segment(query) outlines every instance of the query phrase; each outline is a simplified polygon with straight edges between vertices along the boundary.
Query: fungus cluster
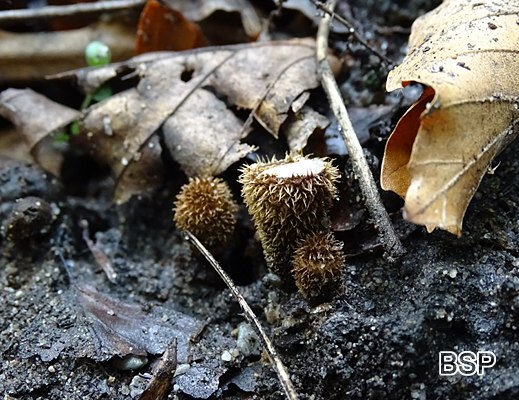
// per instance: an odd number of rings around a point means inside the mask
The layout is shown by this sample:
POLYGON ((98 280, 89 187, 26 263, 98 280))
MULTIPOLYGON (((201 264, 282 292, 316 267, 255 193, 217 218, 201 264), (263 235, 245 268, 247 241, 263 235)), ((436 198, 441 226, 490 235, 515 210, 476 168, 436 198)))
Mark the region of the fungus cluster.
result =
POLYGON ((296 155, 288 155, 282 160, 256 163, 245 167, 239 180, 243 184, 242 196, 255 225, 263 248, 268 267, 286 281, 295 281, 302 294, 306 297, 312 297, 326 285, 328 281, 339 274, 344 262, 341 243, 334 240, 330 233, 330 221, 328 213, 333 201, 337 194, 335 183, 339 177, 339 171, 326 159, 312 158, 296 155), (308 271, 304 271, 306 265, 308 271))
MULTIPOLYGON (((256 228, 268 267, 290 285, 295 284, 303 296, 308 299, 323 298, 325 293, 330 294, 339 286, 341 274, 345 259, 342 249, 343 244, 334 238, 330 229, 329 211, 337 194, 335 184, 340 175, 338 170, 326 159, 289 154, 284 159, 253 163, 243 168, 239 181, 242 185, 242 196, 256 228)), ((174 220, 178 228, 190 231, 212 250, 217 251, 231 238, 236 220, 237 206, 227 185, 222 179, 211 177, 191 178, 181 189, 174 204, 174 220)))

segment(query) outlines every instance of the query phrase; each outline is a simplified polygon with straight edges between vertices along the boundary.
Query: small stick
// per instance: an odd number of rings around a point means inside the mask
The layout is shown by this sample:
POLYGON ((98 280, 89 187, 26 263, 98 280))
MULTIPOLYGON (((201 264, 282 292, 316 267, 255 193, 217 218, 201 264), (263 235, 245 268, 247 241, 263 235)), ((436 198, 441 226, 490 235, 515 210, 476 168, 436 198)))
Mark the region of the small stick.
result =
POLYGON ((345 18, 333 12, 333 7, 331 8, 317 0, 312 0, 312 3, 319 9, 325 12, 330 16, 334 18, 348 28, 350 33, 355 37, 356 41, 362 45, 369 51, 376 56, 389 67, 390 66, 394 65, 394 62, 375 48, 370 45, 367 41, 360 36, 355 28, 352 23, 345 18))
POLYGON ((144 392, 140 395, 139 400, 162 400, 167 398, 173 376, 177 367, 177 342, 176 338, 174 338, 168 345, 154 373, 152 378, 144 392))
MULTIPOLYGON (((316 55, 320 80, 329 100, 330 106, 340 125, 343 138, 353 163, 353 169, 359 180, 360 187, 364 196, 366 205, 378 229, 383 246, 390 256, 394 258, 403 254, 404 250, 382 203, 373 177, 368 165, 361 146, 355 133, 346 108, 327 58, 329 29, 331 18, 330 14, 325 14, 319 24, 316 41, 316 55)), ((329 0, 326 4, 327 9, 333 10, 337 0, 329 0)))
POLYGON ((117 274, 113 268, 112 263, 108 257, 89 237, 88 221, 84 220, 80 220, 80 225, 83 229, 82 236, 88 247, 95 259, 97 263, 102 269, 111 283, 116 283, 117 278, 117 274))
POLYGON ((190 231, 183 231, 191 242, 201 253, 216 271, 228 287, 244 312, 244 315, 248 322, 251 324, 261 340, 263 345, 266 350, 270 360, 274 367, 287 398, 291 400, 297 400, 297 394, 293 386, 286 368, 278 355, 274 346, 263 329, 258 319, 231 279, 214 258, 211 254, 196 237, 190 231))
POLYGON ((8 22, 32 19, 41 19, 59 17, 68 17, 83 14, 111 12, 143 6, 146 0, 113 0, 111 1, 101 1, 90 3, 82 3, 59 6, 48 6, 37 8, 14 10, 0 11, 0 22, 8 22))

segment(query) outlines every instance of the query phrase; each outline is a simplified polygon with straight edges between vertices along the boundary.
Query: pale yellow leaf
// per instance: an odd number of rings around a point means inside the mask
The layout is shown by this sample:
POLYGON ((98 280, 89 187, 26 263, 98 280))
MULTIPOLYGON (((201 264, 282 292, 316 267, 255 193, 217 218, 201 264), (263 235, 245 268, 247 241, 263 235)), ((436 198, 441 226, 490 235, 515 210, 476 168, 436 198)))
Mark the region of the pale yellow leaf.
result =
POLYGON ((518 22, 519 3, 502 0, 472 1, 446 0, 442 5, 414 22, 409 43, 409 52, 402 64, 389 74, 387 86, 390 91, 415 81, 428 87, 418 102, 402 117, 387 143, 382 169, 382 188, 394 191, 405 198, 404 216, 412 222, 425 225, 431 230, 437 227, 460 236, 465 211, 481 180, 493 159, 517 134, 519 121, 519 26, 518 22))

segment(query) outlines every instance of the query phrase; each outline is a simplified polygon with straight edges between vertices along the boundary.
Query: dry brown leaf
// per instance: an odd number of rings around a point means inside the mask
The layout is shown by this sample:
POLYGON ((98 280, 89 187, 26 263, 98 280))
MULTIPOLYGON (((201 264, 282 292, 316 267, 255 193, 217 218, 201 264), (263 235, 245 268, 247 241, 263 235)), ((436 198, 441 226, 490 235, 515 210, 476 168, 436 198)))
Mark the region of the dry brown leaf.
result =
POLYGON ((22 135, 30 150, 32 157, 45 169, 55 175, 59 175, 62 158, 60 153, 56 151, 52 143, 52 135, 78 117, 81 114, 75 110, 54 102, 30 89, 8 89, 0 93, 0 114, 14 123, 22 135))
POLYGON ((293 40, 288 41, 201 49, 179 53, 145 54, 122 64, 73 72, 86 92, 92 92, 98 86, 119 75, 124 79, 131 70, 140 79, 136 86, 113 96, 87 109, 81 124, 80 142, 94 157, 111 167, 117 181, 115 199, 120 202, 126 201, 131 195, 155 186, 160 182, 160 144, 155 134, 162 126, 165 143, 174 158, 188 175, 217 175, 251 151, 253 147, 240 142, 248 134, 250 121, 243 121, 234 113, 233 108, 250 110, 256 119, 273 135, 277 137, 280 127, 291 111, 291 104, 308 90, 318 86, 314 56, 314 40, 293 40))
POLYGON ((174 337, 177 341, 178 359, 185 363, 189 355, 189 338, 199 328, 200 324, 197 320, 174 310, 169 310, 176 318, 167 322, 161 321, 154 312, 146 312, 137 305, 123 302, 98 291, 94 287, 84 284, 78 284, 73 287, 77 298, 77 302, 94 332, 93 336, 97 339, 96 345, 101 352, 110 356, 116 355, 120 356, 133 355, 159 354, 166 350, 167 346, 174 337))
POLYGON ((437 227, 457 235, 461 234, 463 216, 469 203, 492 160, 516 135, 519 127, 519 25, 517 21, 519 6, 516 2, 500 0, 474 2, 455 0, 445 0, 442 5, 414 22, 409 43, 409 53, 401 65, 391 72, 388 78, 387 89, 392 90, 415 81, 428 86, 421 99, 402 117, 387 143, 382 169, 382 188, 394 191, 405 198, 404 217, 414 223, 426 225, 429 231, 437 227))
POLYGON ((167 398, 170 391, 173 377, 177 367, 177 342, 175 337, 167 347, 159 362, 155 366, 153 375, 144 392, 140 395, 139 400, 162 400, 167 398))
POLYGON ((218 37, 227 36, 225 31, 230 28, 233 30, 232 34, 237 41, 233 41, 233 44, 246 38, 240 38, 232 24, 232 19, 229 14, 235 13, 239 15, 244 33, 250 38, 256 38, 259 34, 262 28, 262 23, 255 10, 247 0, 164 0, 164 3, 172 9, 178 10, 189 20, 201 23, 204 32, 214 39, 218 37), (220 20, 214 21, 209 21, 210 17, 220 13, 220 20))
POLYGON ((204 322, 173 309, 159 306, 144 309, 136 304, 123 301, 108 294, 99 292, 94 286, 73 281, 69 290, 42 305, 41 315, 45 315, 56 308, 58 304, 62 313, 60 320, 38 317, 20 334, 19 358, 26 358, 38 356, 45 362, 54 360, 63 354, 74 359, 88 358, 100 362, 111 360, 114 356, 123 357, 134 355, 141 356, 162 354, 175 337, 177 344, 177 359, 179 363, 187 363, 191 356, 191 337, 199 331, 204 322), (42 345, 42 337, 47 337, 42 345))
POLYGON ((202 47, 206 40, 198 25, 186 19, 182 13, 165 5, 157 0, 147 0, 145 7, 141 13, 137 30, 136 50, 136 54, 140 54, 155 51, 179 51, 202 47))
POLYGON ((310 137, 316 130, 323 132, 330 123, 329 119, 306 105, 300 110, 299 110, 292 115, 284 126, 283 133, 286 138, 290 151, 298 153, 303 151, 307 144, 310 137))
POLYGON ((18 130, 13 126, 8 126, 0 128, 0 158, 5 157, 15 160, 31 163, 33 160, 30 151, 26 143, 18 132, 18 130))
POLYGON ((25 82, 32 79, 43 79, 46 75, 58 73, 65 70, 83 67, 85 63, 84 50, 90 41, 99 40, 108 45, 111 50, 112 60, 117 61, 126 59, 132 56, 135 42, 135 28, 124 22, 111 21, 111 22, 95 24, 91 26, 75 30, 54 32, 20 33, 13 33, 0 30, 0 83, 13 82, 25 82))

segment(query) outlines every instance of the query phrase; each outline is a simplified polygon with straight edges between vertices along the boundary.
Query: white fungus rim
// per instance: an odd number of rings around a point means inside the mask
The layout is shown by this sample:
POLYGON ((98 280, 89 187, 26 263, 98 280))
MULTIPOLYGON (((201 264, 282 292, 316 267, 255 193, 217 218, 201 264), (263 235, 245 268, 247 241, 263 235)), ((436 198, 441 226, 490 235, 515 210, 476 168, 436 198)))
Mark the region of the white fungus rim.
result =
POLYGON ((298 161, 280 165, 268 169, 260 173, 259 175, 267 175, 274 176, 278 178, 303 177, 314 176, 318 175, 324 170, 325 166, 325 162, 319 159, 303 159, 298 161))

